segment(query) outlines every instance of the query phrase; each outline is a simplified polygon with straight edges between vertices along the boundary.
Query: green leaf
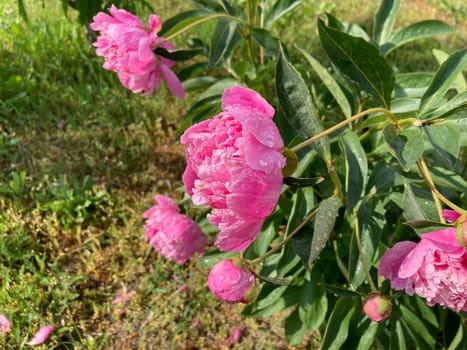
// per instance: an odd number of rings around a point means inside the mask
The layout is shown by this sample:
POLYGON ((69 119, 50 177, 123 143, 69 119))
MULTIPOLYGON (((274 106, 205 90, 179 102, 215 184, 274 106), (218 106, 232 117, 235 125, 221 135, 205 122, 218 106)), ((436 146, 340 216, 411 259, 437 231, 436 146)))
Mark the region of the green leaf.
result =
POLYGON ((433 73, 418 72, 413 73, 400 73, 395 75, 395 86, 393 94, 393 98, 405 97, 416 98, 420 98, 425 92, 433 78, 433 73))
POLYGON ((269 277, 261 275, 257 275, 257 276, 259 279, 269 283, 272 284, 284 286, 286 286, 290 285, 291 281, 291 278, 279 278, 269 277))
POLYGON ((262 307, 258 307, 255 303, 249 305, 242 311, 242 315, 248 317, 266 317, 270 316, 291 306, 296 304, 299 297, 300 292, 300 288, 296 286, 280 286, 275 289, 280 289, 285 288, 279 296, 272 301, 274 302, 269 302, 266 306, 262 307))
POLYGON ((455 30, 444 22, 437 20, 425 20, 408 26, 404 28, 393 34, 385 44, 380 48, 384 55, 386 55, 393 50, 405 44, 422 38, 431 37, 437 35, 453 34, 455 30))
POLYGON ((165 21, 161 30, 158 35, 165 37, 169 36, 188 27, 194 26, 199 23, 209 20, 211 18, 217 18, 219 15, 213 15, 212 11, 200 10, 192 10, 177 14, 176 16, 172 17, 165 21))
POLYGON ((319 255, 324 248, 334 227, 338 212, 342 204, 341 199, 337 197, 331 197, 322 201, 319 205, 314 224, 314 230, 308 263, 309 267, 319 255))
POLYGON ((461 146, 461 134, 458 129, 448 124, 435 124, 424 127, 423 129, 428 137, 428 139, 433 146, 436 153, 439 157, 440 161, 444 163, 449 169, 454 170, 456 165, 461 146))
POLYGON ((392 100, 391 107, 391 113, 397 118, 407 118, 412 117, 412 118, 416 117, 420 104, 420 99, 416 98, 397 98, 392 100))
POLYGON ((419 127, 410 127, 399 132, 391 123, 383 129, 383 136, 387 144, 389 145, 391 154, 394 156, 405 171, 409 171, 411 166, 422 156, 424 150, 423 137, 423 133, 419 127))
POLYGON ((296 308, 288 317, 285 321, 285 333, 287 340, 290 345, 294 345, 298 344, 303 340, 306 328, 303 322, 300 317, 298 308, 296 308))
POLYGON ((433 333, 428 329, 424 323, 412 310, 401 303, 399 307, 401 311, 401 318, 402 322, 406 327, 417 345, 418 349, 435 349, 436 340, 433 336, 433 333))
POLYGON ((260 28, 253 28, 251 32, 253 37, 257 42, 261 46, 264 48, 264 55, 270 57, 276 58, 278 56, 280 48, 279 45, 279 39, 274 36, 270 31, 260 28))
POLYGON ((216 112, 220 112, 220 107, 221 95, 211 96, 202 99, 194 103, 193 104, 190 109, 185 116, 184 120, 178 128, 176 133, 176 137, 179 138, 184 132, 188 128, 193 124, 212 117, 216 112))
POLYGON ((447 349, 447 350, 451 350, 466 349, 467 347, 467 326, 465 325, 461 322, 459 326, 458 330, 454 338, 451 343, 447 349))
POLYGON ((398 309, 394 308, 391 315, 390 336, 390 342, 389 346, 390 350, 405 350, 406 348, 405 336, 400 319, 400 312, 398 309))
MULTIPOLYGON (((281 110, 297 132, 301 136, 305 139, 311 137, 324 131, 323 127, 313 107, 310 93, 305 82, 300 74, 287 59, 281 48, 276 67, 275 88, 281 110)), ((329 140, 326 136, 314 143, 313 146, 321 157, 328 163, 331 158, 329 140)))
POLYGON ((204 48, 199 48, 187 50, 170 50, 170 51, 162 47, 159 47, 154 50, 154 53, 160 56, 164 57, 168 59, 176 62, 180 62, 189 60, 193 58, 204 51, 204 48))
POLYGON ((444 96, 458 76, 467 66, 467 48, 456 52, 449 57, 438 69, 430 85, 422 97, 419 114, 422 118, 425 113, 434 108, 441 102, 444 96))
POLYGON ((354 298, 356 297, 360 298, 365 296, 366 295, 355 291, 354 291, 337 286, 322 283, 321 285, 322 285, 327 292, 331 293, 336 296, 350 297, 354 298))
MULTIPOLYGON (((453 226, 448 224, 444 224, 439 222, 427 220, 413 220, 415 221, 410 221, 403 223, 407 225, 408 225, 417 232, 418 236, 424 233, 436 231, 448 228, 452 228, 453 226)), ((418 214, 420 217, 420 212, 418 214)))
POLYGON ((236 256, 238 256, 238 253, 234 252, 221 252, 217 250, 216 250, 206 254, 202 257, 200 262, 200 266, 206 269, 211 269, 214 265, 222 260, 236 256))
POLYGON ((326 176, 324 174, 323 176, 319 176, 307 178, 302 178, 286 177, 283 179, 283 183, 289 186, 294 187, 299 187, 297 188, 304 187, 310 187, 320 183, 325 180, 326 176))
POLYGON ((357 211, 358 223, 358 227, 360 235, 360 241, 363 255, 361 255, 357 245, 355 235, 352 236, 351 244, 349 252, 349 282, 352 289, 356 289, 364 282, 366 275, 362 259, 364 259, 367 267, 371 268, 382 234, 382 228, 385 222, 384 215, 386 211, 384 207, 384 203, 376 197, 367 197, 362 202, 357 211))
POLYGON ((253 242, 248 249, 252 249, 258 257, 266 253, 271 243, 276 236, 279 229, 279 225, 282 219, 282 215, 272 213, 274 214, 268 217, 263 225, 263 228, 261 232, 258 236, 253 242))
POLYGON ((298 310, 300 318, 308 331, 314 331, 322 324, 326 316, 328 306, 328 302, 325 290, 319 283, 321 279, 319 275, 313 271, 311 277, 309 272, 306 273, 304 283, 302 287, 300 296, 298 310))
MULTIPOLYGON (((467 88, 467 83, 463 75, 459 74, 456 79, 455 78, 454 84, 458 93, 466 92, 467 88)), ((449 54, 441 50, 437 49, 432 49, 433 54, 440 65, 446 61, 449 58, 449 54)))
POLYGON ((341 349, 348 336, 349 326, 352 316, 356 309, 354 301, 352 298, 346 298, 342 297, 337 300, 329 319, 324 334, 322 346, 323 350, 336 350, 341 349))
POLYGON ((218 1, 214 0, 191 0, 197 7, 205 10, 211 12, 220 13, 224 13, 224 9, 223 7, 218 1))
POLYGON ((368 172, 368 165, 365 151, 360 143, 358 135, 352 130, 348 129, 343 135, 342 140, 345 154, 346 166, 346 185, 347 211, 351 212, 360 199, 363 193, 367 182, 368 172))
POLYGON ((335 29, 326 26, 323 21, 318 19, 318 27, 321 43, 323 47, 330 59, 339 70, 359 85, 361 89, 365 91, 371 95, 386 108, 389 108, 391 95, 394 85, 394 74, 391 67, 375 46, 361 38, 354 37, 335 29))
POLYGON ((467 91, 465 91, 444 102, 437 107, 437 108, 425 114, 419 119, 428 120, 440 119, 453 118, 464 118, 467 113, 467 91))
POLYGON ((24 2, 23 0, 17 0, 17 2, 19 13, 23 20, 27 22, 29 21, 29 19, 24 2))
POLYGON ((218 22, 215 29, 211 39, 211 48, 209 54, 209 67, 215 67, 220 65, 225 56, 228 56, 231 51, 238 41, 239 36, 236 30, 237 30, 238 23, 229 19, 221 18, 218 22))
POLYGON ((374 38, 377 44, 381 45, 387 41, 390 36, 391 36, 396 16, 400 6, 400 0, 382 0, 381 4, 375 19, 374 38))
POLYGON ((346 118, 350 118, 352 116, 352 112, 350 104, 341 88, 328 71, 319 61, 302 49, 299 48, 299 50, 308 62, 312 68, 319 77, 334 98, 341 109, 346 118))
POLYGON ((421 220, 424 221, 428 220, 428 217, 423 209, 419 203, 415 194, 409 182, 404 178, 404 192, 401 205, 404 212, 404 216, 410 221, 417 221, 421 220))
POLYGON ((87 24, 92 22, 92 18, 101 10, 101 6, 100 2, 85 0, 75 0, 74 2, 74 6, 77 11, 78 11, 79 15, 79 20, 81 24, 87 24))
POLYGON ((267 7, 265 11, 264 20, 264 28, 270 28, 273 24, 277 20, 292 10, 303 2, 303 0, 278 0, 274 2, 273 7, 267 7))

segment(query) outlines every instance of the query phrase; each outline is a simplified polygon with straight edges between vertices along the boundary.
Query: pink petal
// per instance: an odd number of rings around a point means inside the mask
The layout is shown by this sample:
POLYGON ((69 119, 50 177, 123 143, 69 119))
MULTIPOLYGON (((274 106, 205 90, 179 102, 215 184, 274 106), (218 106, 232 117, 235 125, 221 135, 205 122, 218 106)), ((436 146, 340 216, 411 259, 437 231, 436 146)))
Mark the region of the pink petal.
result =
POLYGON ((233 343, 237 342, 241 339, 242 333, 242 326, 237 326, 227 341, 227 346, 229 346, 229 347, 233 345, 233 343))
POLYGON ((238 86, 234 86, 225 90, 222 99, 222 107, 224 111, 229 111, 230 107, 240 106, 244 107, 248 109, 255 109, 262 114, 272 119, 275 112, 273 107, 260 95, 255 91, 238 86))
POLYGON ((387 279, 391 280, 391 286, 395 289, 400 290, 405 288, 406 280, 398 277, 399 270, 402 263, 406 257, 417 245, 415 242, 407 241, 399 242, 391 248, 387 250, 380 260, 379 270, 379 274, 387 279))
POLYGON ((449 210, 445 209, 447 210, 442 210, 442 215, 444 219, 451 223, 454 223, 461 215, 461 214, 453 210, 449 210))
POLYGON ((45 342, 49 337, 55 328, 55 324, 53 324, 40 328, 34 336, 32 340, 30 340, 27 344, 31 346, 39 345, 45 342))
POLYGON ((185 98, 185 91, 180 81, 176 75, 176 74, 171 71, 166 65, 161 65, 160 67, 165 79, 167 86, 171 92, 172 94, 181 99, 185 98))
POLYGON ((0 334, 2 334, 4 335, 10 331, 11 327, 10 321, 8 319, 5 314, 0 314, 0 334))
POLYGON ((245 146, 244 150, 245 160, 248 165, 252 168, 256 170, 261 171, 267 174, 275 174, 281 175, 282 169, 285 165, 286 161, 285 157, 278 151, 259 142, 257 138, 252 134, 248 133, 245 138, 245 146))

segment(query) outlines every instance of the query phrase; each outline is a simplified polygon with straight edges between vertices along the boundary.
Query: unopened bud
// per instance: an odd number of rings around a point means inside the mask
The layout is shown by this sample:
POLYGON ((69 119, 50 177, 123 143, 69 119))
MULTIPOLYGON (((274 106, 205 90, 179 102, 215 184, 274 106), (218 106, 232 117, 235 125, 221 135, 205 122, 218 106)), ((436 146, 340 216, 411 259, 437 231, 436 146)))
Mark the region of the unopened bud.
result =
POLYGON ((390 297, 379 292, 374 292, 369 294, 366 298, 363 303, 363 310, 366 315, 372 320, 376 322, 380 322, 389 317, 391 313, 392 309, 392 305, 390 297))
POLYGON ((223 260, 216 264, 211 270, 208 277, 208 287, 219 299, 227 302, 238 303, 248 303, 252 302, 256 299, 258 292, 255 275, 237 258, 223 260))

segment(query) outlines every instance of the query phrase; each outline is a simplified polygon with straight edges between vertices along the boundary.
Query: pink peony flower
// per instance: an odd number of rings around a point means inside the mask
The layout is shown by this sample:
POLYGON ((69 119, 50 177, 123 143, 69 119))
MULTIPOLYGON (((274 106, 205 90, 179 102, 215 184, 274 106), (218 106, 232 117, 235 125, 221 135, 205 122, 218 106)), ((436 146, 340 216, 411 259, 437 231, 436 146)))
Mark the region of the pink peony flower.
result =
POLYGON ((234 303, 248 303, 254 301, 257 295, 257 290, 256 279, 253 273, 247 269, 241 266, 241 262, 231 259, 227 259, 219 262, 212 268, 208 276, 208 286, 212 293, 213 293, 221 300, 234 303))
POLYGON ((281 153, 283 141, 273 120, 274 110, 256 91, 237 86, 225 90, 222 100, 223 112, 213 118, 194 125, 185 131, 180 141, 187 146, 186 152, 187 164, 183 179, 186 189, 196 205, 210 205, 213 209, 207 220, 220 229, 216 243, 221 251, 242 251, 256 238, 260 231, 264 220, 273 210, 277 203, 283 179, 282 170, 286 162, 285 158, 281 153))
POLYGON ((30 340, 27 344, 31 346, 39 345, 43 343, 48 339, 55 328, 55 324, 51 324, 41 328, 37 331, 32 340, 30 340))
POLYGON ((372 320, 376 322, 380 322, 384 320, 390 316, 392 309, 392 305, 390 297, 378 292, 374 292, 369 294, 365 299, 363 305, 363 310, 366 315, 372 320))
POLYGON ((144 212, 144 217, 147 219, 145 227, 146 236, 149 241, 158 252, 165 257, 183 264, 197 252, 202 254, 207 243, 207 238, 202 233, 198 225, 190 218, 180 213, 176 204, 172 199, 162 195, 157 195, 154 197, 158 204, 144 212))
POLYGON ((6 316, 7 315, 1 314, 0 315, 0 335, 4 335, 11 331, 11 326, 10 322, 6 316))
POLYGON ((386 252, 381 259, 378 273, 391 281, 391 287, 397 290, 405 290, 408 295, 416 294, 426 299, 428 304, 432 306, 438 303, 442 306, 450 308, 455 311, 467 311, 467 249, 461 246, 457 240, 455 227, 423 234, 419 244, 407 241, 400 242, 386 252))
POLYGON ((169 50, 175 49, 173 45, 157 35, 163 26, 158 15, 149 15, 149 29, 145 28, 139 18, 123 9, 117 9, 113 4, 109 10, 110 16, 100 11, 93 19, 92 29, 101 32, 95 44, 97 55, 105 58, 104 68, 117 72, 120 80, 125 87, 136 93, 142 92, 144 96, 150 94, 160 86, 160 82, 164 80, 171 93, 180 98, 184 97, 185 92, 178 78, 171 70, 175 62, 157 55, 152 51, 158 46, 169 50))

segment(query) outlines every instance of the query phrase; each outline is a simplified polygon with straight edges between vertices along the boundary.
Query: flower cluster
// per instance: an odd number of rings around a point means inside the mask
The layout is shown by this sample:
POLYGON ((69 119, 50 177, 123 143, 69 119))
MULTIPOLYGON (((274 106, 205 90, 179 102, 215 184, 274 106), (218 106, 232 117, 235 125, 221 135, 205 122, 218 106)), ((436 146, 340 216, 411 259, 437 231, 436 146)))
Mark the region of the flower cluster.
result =
POLYGON ((162 27, 161 19, 156 15, 150 15, 149 20, 149 28, 145 28, 139 18, 123 9, 117 9, 113 4, 109 11, 111 15, 100 12, 93 18, 92 29, 101 33, 94 44, 97 55, 105 58, 104 68, 117 72, 121 83, 127 88, 136 93, 150 94, 160 86, 161 81, 165 81, 168 88, 174 95, 180 98, 184 98, 185 92, 178 78, 170 69, 175 65, 173 61, 157 55, 153 52, 155 48, 160 47, 169 50, 175 49, 173 45, 157 35, 162 27))
POLYGON ((171 199, 162 195, 156 195, 155 198, 157 204, 146 211, 143 216, 147 219, 145 226, 146 236, 150 243, 160 254, 181 264, 184 263, 196 253, 203 254, 207 241, 207 237, 203 235, 198 225, 186 215, 179 213, 178 205, 171 199))
POLYGON ((237 86, 225 90, 222 99, 222 112, 213 118, 194 125, 185 131, 180 141, 187 146, 186 151, 187 167, 182 178, 188 194, 192 196, 193 202, 198 205, 209 205, 213 209, 207 219, 220 229, 216 243, 221 251, 242 251, 256 238, 260 231, 265 218, 272 212, 277 203, 283 179, 282 170, 287 160, 281 153, 284 143, 273 120, 274 108, 255 91, 237 86))
MULTIPOLYGON (((384 254, 380 261, 379 274, 391 281, 391 287, 397 290, 403 290, 410 295, 416 294, 426 299, 429 306, 437 304, 450 308, 455 311, 467 311, 467 249, 460 245, 456 237, 456 228, 448 228, 441 230, 423 234, 420 242, 403 241, 398 243, 384 254)), ((451 213, 444 212, 444 216, 449 220, 451 213)))

